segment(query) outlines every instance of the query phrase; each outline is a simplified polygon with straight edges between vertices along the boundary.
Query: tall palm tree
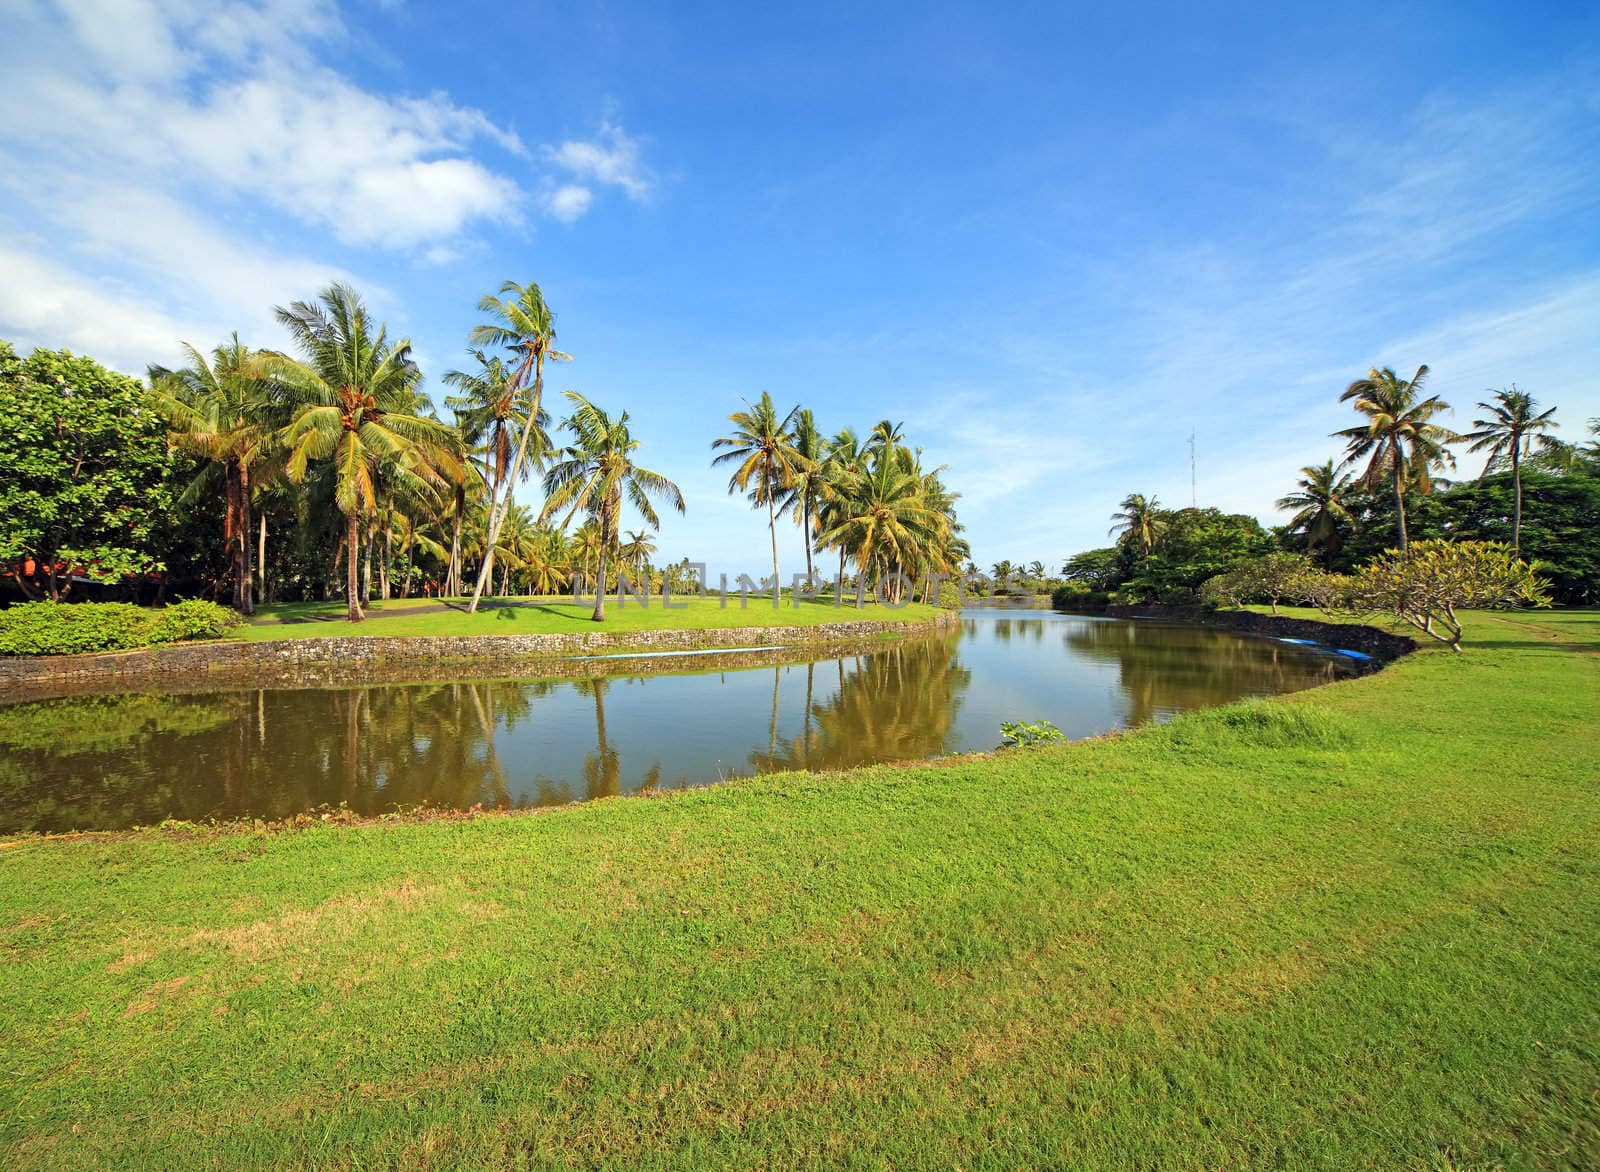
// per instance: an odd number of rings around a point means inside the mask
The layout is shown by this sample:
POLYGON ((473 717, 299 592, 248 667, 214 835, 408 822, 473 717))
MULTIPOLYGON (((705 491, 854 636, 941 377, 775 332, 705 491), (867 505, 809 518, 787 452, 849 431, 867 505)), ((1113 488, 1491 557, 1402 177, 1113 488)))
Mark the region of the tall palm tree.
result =
MULTIPOLYGON (((830 530, 846 515, 850 494, 866 470, 866 454, 855 432, 849 428, 843 428, 829 441, 817 519, 819 533, 830 530)), ((839 558, 837 588, 842 590, 847 551, 842 544, 837 544, 839 558)), ((829 545, 818 537, 818 546, 829 545)))
POLYGON ((1520 554, 1520 533, 1522 517, 1522 491, 1521 480, 1522 460, 1530 452, 1535 435, 1545 444, 1550 437, 1544 434, 1560 426, 1553 420, 1555 406, 1537 413, 1537 401, 1529 394, 1513 387, 1495 392, 1493 402, 1479 402, 1478 406, 1488 416, 1474 421, 1475 430, 1462 437, 1471 442, 1468 451, 1489 453, 1480 480, 1497 465, 1509 461, 1512 473, 1514 493, 1513 552, 1520 554))
POLYGON ((633 463, 639 442, 630 436, 627 411, 615 419, 575 391, 566 391, 573 410, 562 426, 573 433, 576 441, 562 452, 565 458, 551 467, 543 479, 546 498, 542 520, 566 508, 569 518, 580 509, 595 520, 600 534, 596 605, 592 617, 597 623, 605 620, 606 564, 608 553, 616 538, 625 495, 650 528, 659 529, 659 518, 650 498, 661 498, 681 513, 686 509, 678 486, 662 475, 633 463))
MULTIPOLYGON (((505 281, 498 296, 487 295, 477 304, 480 312, 490 315, 494 320, 474 326, 469 336, 473 347, 508 350, 512 360, 511 387, 518 392, 526 392, 526 399, 518 405, 524 424, 506 476, 504 496, 491 492, 486 552, 468 611, 474 613, 485 585, 492 573, 493 552, 510 498, 510 487, 519 480, 542 414, 543 366, 546 361, 570 361, 570 356, 554 349, 555 317, 536 282, 523 286, 513 281, 505 281)), ((536 462, 542 459, 546 452, 533 448, 536 462)))
POLYGON ((265 356, 249 350, 234 332, 229 342, 216 346, 209 361, 193 345, 182 343, 190 362, 176 371, 152 365, 148 372, 156 403, 171 425, 173 448, 208 461, 206 469, 185 491, 184 500, 196 499, 219 470, 225 483, 224 542, 230 565, 234 607, 245 615, 253 612, 251 549, 251 475, 270 448, 276 422, 265 356))
POLYGON ((1149 556, 1153 549, 1163 523, 1159 500, 1153 495, 1147 497, 1143 494, 1133 493, 1125 497, 1111 517, 1114 523, 1107 534, 1124 542, 1137 542, 1145 556, 1149 556))
POLYGON ((302 482, 312 461, 332 460, 335 504, 344 515, 348 620, 362 621, 358 567, 361 519, 377 505, 375 483, 380 466, 392 482, 423 493, 440 484, 440 467, 458 474, 452 428, 421 414, 417 389, 422 375, 411 358, 409 340, 389 341, 385 329, 371 320, 357 292, 344 282, 328 286, 315 303, 299 302, 274 311, 302 353, 303 362, 277 354, 268 361, 269 370, 294 398, 298 408, 280 436, 287 450, 286 472, 292 482, 302 482))
POLYGON ((1446 445, 1462 437, 1431 420, 1451 407, 1437 396, 1422 398, 1422 389, 1430 370, 1424 363, 1409 380, 1401 379, 1392 368, 1371 368, 1366 377, 1353 381, 1341 395, 1340 402, 1352 402, 1356 410, 1367 418, 1365 423, 1332 434, 1347 441, 1347 462, 1354 463, 1366 458, 1367 466, 1359 479, 1365 488, 1374 488, 1387 477, 1392 487, 1397 513, 1399 549, 1403 558, 1410 546, 1404 502, 1408 482, 1424 495, 1432 490, 1435 468, 1454 466, 1454 458, 1446 445))
POLYGON ((1338 470, 1330 458, 1324 464, 1303 467, 1297 483, 1297 490, 1277 500, 1276 507, 1281 510, 1296 510, 1289 524, 1290 530, 1305 534, 1308 553, 1321 548, 1329 560, 1339 544, 1339 528, 1341 524, 1354 525, 1354 520, 1345 503, 1354 487, 1349 477, 1338 470))
POLYGON ((792 446, 803 460, 786 502, 802 531, 806 560, 807 583, 814 579, 813 544, 818 522, 818 508, 824 490, 827 472, 825 466, 827 444, 821 432, 817 429, 812 410, 800 409, 793 413, 793 422, 790 433, 792 446))
POLYGON ((729 482, 728 493, 745 492, 753 505, 766 505, 769 513, 774 589, 778 589, 779 569, 776 530, 777 511, 803 471, 807 471, 807 461, 795 448, 789 429, 798 409, 793 407, 783 418, 778 416, 770 394, 763 391, 757 404, 728 416, 734 427, 733 434, 713 440, 712 449, 729 449, 712 459, 713 466, 734 462, 736 466, 729 482))

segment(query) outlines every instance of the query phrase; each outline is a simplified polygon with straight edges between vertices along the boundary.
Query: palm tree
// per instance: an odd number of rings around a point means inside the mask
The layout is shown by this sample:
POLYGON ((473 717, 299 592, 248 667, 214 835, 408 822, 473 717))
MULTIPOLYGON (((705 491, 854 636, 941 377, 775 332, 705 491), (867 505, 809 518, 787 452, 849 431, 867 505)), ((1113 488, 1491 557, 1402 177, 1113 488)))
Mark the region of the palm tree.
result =
POLYGON ((1108 532, 1109 536, 1116 537, 1123 542, 1137 541, 1144 555, 1150 555, 1163 524, 1159 500, 1154 496, 1133 493, 1125 497, 1119 506, 1119 510, 1111 515, 1114 524, 1108 532))
POLYGON ((766 504, 769 513, 774 589, 779 589, 779 568, 776 535, 776 517, 778 508, 803 472, 807 471, 806 460, 795 448, 789 429, 798 409, 794 407, 780 420, 769 392, 763 391, 757 404, 749 409, 731 414, 728 419, 734 426, 733 434, 713 440, 712 449, 729 449, 712 460, 713 466, 731 462, 737 463, 728 485, 728 493, 745 492, 753 505, 766 504))
POLYGON ((1276 509, 1296 511, 1288 527, 1305 535, 1308 553, 1322 547, 1328 560, 1339 543, 1339 525, 1343 524, 1354 525, 1354 520, 1345 503, 1354 487, 1350 479, 1336 468, 1333 460, 1329 459, 1323 465, 1302 467, 1296 491, 1276 500, 1276 509))
MULTIPOLYGON (((817 519, 819 532, 831 530, 848 511, 848 500, 853 487, 865 473, 866 454, 855 432, 849 428, 843 428, 829 441, 817 519)), ((836 588, 842 590, 847 552, 842 543, 838 546, 839 564, 836 588)), ((818 546, 830 544, 818 538, 818 546)))
POLYGON ((1409 545, 1404 499, 1408 480, 1423 495, 1432 491, 1434 470, 1441 466, 1454 467, 1454 458, 1445 445, 1462 439, 1454 432, 1430 421, 1451 407, 1436 396, 1420 398, 1430 368, 1421 364, 1410 380, 1401 379, 1392 368, 1372 368, 1366 377, 1353 381, 1340 396, 1340 402, 1353 401, 1355 409, 1367 418, 1364 424, 1332 433, 1347 441, 1347 462, 1352 463, 1365 458, 1369 463, 1359 479, 1365 488, 1375 488, 1387 475, 1392 486, 1397 512, 1399 549, 1403 558, 1409 545))
POLYGON ((1520 554, 1520 534, 1522 515, 1522 490, 1521 479, 1522 461, 1531 449, 1534 436, 1538 434, 1542 444, 1548 444, 1549 437, 1543 434, 1560 426, 1551 418, 1557 408, 1552 407, 1540 413, 1536 412, 1537 402, 1530 394, 1520 391, 1513 385, 1509 390, 1503 389, 1495 393, 1492 403, 1479 402, 1478 406, 1488 417, 1474 421, 1475 430, 1462 437, 1471 442, 1468 451, 1489 453, 1480 480, 1496 466, 1509 459, 1514 488, 1513 552, 1520 554))
POLYGON ((411 358, 409 340, 390 342, 382 325, 374 326, 358 294, 347 283, 333 283, 320 295, 317 303, 297 302, 274 311, 304 356, 304 362, 274 354, 267 363, 270 371, 287 389, 299 406, 280 436, 287 450, 286 472, 293 483, 303 482, 312 461, 332 460, 335 503, 345 518, 347 616, 350 622, 362 621, 358 567, 361 519, 377 505, 375 484, 380 468, 393 483, 421 492, 432 490, 440 481, 440 468, 458 475, 459 463, 453 456, 454 432, 443 423, 421 415, 417 387, 422 375, 411 358))
POLYGON ((650 557, 655 551, 656 547, 647 530, 641 529, 636 531, 630 531, 626 534, 627 540, 620 548, 620 554, 630 569, 640 574, 644 572, 650 557))
POLYGON ((224 540, 231 568, 234 608, 247 615, 253 612, 251 549, 251 473, 269 449, 275 429, 270 385, 264 356, 248 349, 234 332, 229 342, 216 346, 209 361, 191 344, 182 343, 190 363, 177 371, 151 365, 148 372, 156 403, 173 428, 172 443, 175 449, 208 461, 206 470, 184 491, 184 502, 197 499, 215 471, 220 470, 225 482, 224 540))
POLYGON ((546 498, 542 520, 565 508, 569 517, 581 509, 597 522, 599 538, 596 603, 592 617, 597 623, 605 620, 606 560, 617 534, 624 493, 651 529, 659 529, 659 519, 650 498, 661 498, 681 513, 686 510, 679 487, 662 475, 633 463, 633 456, 640 443, 630 436, 627 411, 614 420, 576 391, 566 391, 574 410, 562 426, 573 433, 576 441, 562 452, 565 458, 551 467, 543 479, 546 498))
MULTIPOLYGON (((496 320, 474 326, 469 337, 473 347, 507 349, 514 361, 509 385, 516 391, 528 391, 525 401, 519 404, 523 428, 507 472, 504 497, 491 492, 486 552, 468 611, 473 614, 492 571, 493 552, 510 498, 510 486, 519 480, 542 413, 542 374, 544 361, 570 361, 570 356, 554 349, 554 316, 537 284, 530 281, 526 287, 507 280, 500 289, 500 296, 486 295, 478 304, 479 311, 490 315, 496 320)), ((534 454, 537 463, 546 452, 536 448, 534 454)))
POLYGON ((785 504, 791 510, 802 531, 806 558, 806 572, 808 585, 814 580, 813 542, 818 523, 818 507, 824 490, 826 478, 826 442, 817 427, 811 409, 800 409, 794 412, 790 436, 792 445, 803 461, 785 504))
MULTIPOLYGON (((906 467, 894 448, 878 448, 865 472, 857 476, 841 495, 833 522, 819 537, 824 545, 837 544, 851 552, 863 577, 882 582, 885 575, 919 567, 940 538, 942 519, 929 505, 920 473, 906 467)), ((858 589, 856 606, 862 605, 862 591, 858 589)), ((892 594, 897 601, 900 595, 898 583, 892 594)))

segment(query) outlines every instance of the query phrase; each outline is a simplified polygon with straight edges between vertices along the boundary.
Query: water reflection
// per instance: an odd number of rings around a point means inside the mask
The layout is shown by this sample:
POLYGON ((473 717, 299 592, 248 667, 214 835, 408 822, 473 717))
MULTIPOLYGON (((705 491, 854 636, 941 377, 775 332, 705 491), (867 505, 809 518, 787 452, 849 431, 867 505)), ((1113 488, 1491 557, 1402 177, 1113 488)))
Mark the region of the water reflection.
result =
POLYGON ((107 829, 177 819, 250 816, 276 818, 339 802, 365 814, 416 806, 520 808, 696 784, 740 774, 802 768, 835 768, 994 747, 1002 719, 1047 718, 1076 738, 1246 696, 1295 690, 1349 670, 1336 659, 1271 641, 1178 626, 1106 621, 1034 612, 1024 616, 970 614, 959 631, 806 662, 778 656, 770 664, 664 674, 618 674, 592 679, 488 680, 344 687, 78 697, 0 707, 0 830, 107 829))

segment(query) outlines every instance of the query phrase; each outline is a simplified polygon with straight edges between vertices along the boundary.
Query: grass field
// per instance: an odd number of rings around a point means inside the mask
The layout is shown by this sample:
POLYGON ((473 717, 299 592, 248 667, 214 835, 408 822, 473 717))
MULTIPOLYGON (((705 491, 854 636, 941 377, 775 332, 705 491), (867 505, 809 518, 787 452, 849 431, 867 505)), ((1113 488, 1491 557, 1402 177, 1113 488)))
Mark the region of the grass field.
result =
POLYGON ((515 635, 544 633, 740 627, 804 626, 864 620, 894 622, 920 621, 937 613, 933 607, 913 603, 895 609, 870 603, 858 610, 849 598, 838 608, 829 601, 804 601, 796 607, 787 595, 776 608, 769 596, 751 596, 746 607, 740 607, 738 594, 731 594, 725 608, 717 597, 677 598, 669 610, 654 596, 646 607, 632 600, 620 607, 614 598, 608 601, 606 622, 592 622, 593 602, 574 602, 570 598, 541 600, 491 600, 475 614, 466 614, 464 602, 454 600, 445 608, 435 599, 407 599, 373 603, 367 620, 355 625, 346 621, 343 601, 287 604, 259 607, 252 623, 238 630, 239 636, 250 641, 341 636, 515 635))
POLYGON ((624 798, 536 815, 203 835, 165 831, 20 843, 0 849, 0 1146, 10 1166, 679 1166, 1596 1167, 1600 1149, 1600 613, 1473 616, 1466 655, 1428 649, 1372 676, 1080 745, 830 776, 776 775, 651 799, 624 798))

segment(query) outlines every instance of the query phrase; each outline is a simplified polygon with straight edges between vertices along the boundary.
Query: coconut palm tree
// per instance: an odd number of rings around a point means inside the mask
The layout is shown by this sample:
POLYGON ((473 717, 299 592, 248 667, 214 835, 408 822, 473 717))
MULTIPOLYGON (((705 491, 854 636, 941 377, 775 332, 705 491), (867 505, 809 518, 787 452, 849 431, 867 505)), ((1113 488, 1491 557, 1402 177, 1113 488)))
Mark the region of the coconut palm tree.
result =
POLYGON ((1454 467, 1454 459, 1446 445, 1463 438, 1431 420, 1451 407, 1437 396, 1422 398, 1422 389, 1430 370, 1424 363, 1409 380, 1401 379, 1392 368, 1371 368, 1366 377, 1351 382, 1339 399, 1351 403, 1366 419, 1364 423, 1332 434, 1347 441, 1347 462, 1368 461, 1359 479, 1363 486, 1371 490, 1388 477, 1394 496, 1397 513, 1399 549, 1403 558, 1409 545, 1404 499, 1408 483, 1424 495, 1432 490, 1435 470, 1440 467, 1454 467))
POLYGON ((297 404, 292 418, 279 435, 287 453, 285 468, 291 482, 303 482, 312 461, 332 461, 335 503, 344 516, 348 621, 362 621, 358 559, 362 518, 377 506, 375 486, 380 467, 391 482, 416 492, 431 492, 442 482, 441 471, 458 476, 454 431, 439 421, 422 415, 417 388, 422 375, 411 358, 409 340, 390 341, 383 326, 371 320, 357 292, 345 283, 329 285, 315 303, 299 302, 274 311, 303 355, 303 362, 278 354, 267 359, 268 370, 297 404))
POLYGON ((248 349, 234 332, 229 342, 216 346, 209 361, 193 345, 182 343, 190 362, 176 371, 152 365, 148 372, 157 405, 171 425, 173 448, 208 462, 204 471, 184 492, 183 502, 195 501, 219 470, 225 485, 224 536, 232 578, 233 606, 243 614, 253 613, 251 550, 252 529, 251 518, 252 469, 260 467, 278 424, 265 357, 248 349))
POLYGON ((530 282, 524 287, 513 281, 503 282, 499 296, 487 295, 479 301, 478 309, 494 320, 474 326, 468 338, 474 347, 506 349, 511 358, 510 387, 526 394, 517 407, 522 417, 522 430, 506 474, 504 496, 491 491, 487 547, 468 612, 473 614, 492 571, 493 552, 510 498, 510 487, 521 478, 530 449, 537 464, 547 452, 534 443, 542 411, 543 367, 545 361, 570 361, 570 356, 554 349, 555 318, 537 284, 530 282))
POLYGON ((1473 421, 1475 430, 1462 437, 1470 442, 1469 451, 1488 451, 1488 456, 1480 480, 1495 468, 1509 462, 1512 474, 1514 497, 1512 552, 1520 554, 1520 534, 1522 514, 1521 462, 1531 449, 1536 435, 1545 447, 1551 437, 1544 434, 1560 426, 1553 420, 1555 406, 1537 413, 1537 401, 1529 394, 1513 386, 1494 393, 1493 401, 1477 403, 1487 417, 1473 421))
POLYGON ((1354 490, 1352 480, 1337 469, 1333 460, 1329 459, 1321 465, 1303 467, 1297 483, 1297 490, 1277 500, 1276 507, 1281 510, 1296 510, 1289 524, 1289 530, 1305 534, 1308 553, 1321 548, 1328 560, 1339 546, 1339 525, 1354 525, 1354 520, 1345 502, 1354 490))
POLYGON ((657 547, 646 529, 626 532, 627 541, 620 546, 620 554, 626 565, 637 574, 643 574, 651 556, 657 547))
POLYGON ((1137 542, 1143 554, 1149 556, 1164 524, 1159 500, 1154 496, 1132 493, 1125 497, 1119 506, 1119 510, 1111 515, 1114 524, 1108 532, 1109 536, 1117 538, 1124 543, 1137 542))
POLYGON ((606 558, 616 538, 625 495, 651 529, 659 529, 659 519, 651 498, 660 498, 681 513, 686 509, 678 486, 662 475, 633 463, 639 442, 630 436, 627 411, 615 419, 575 391, 564 393, 574 409, 562 426, 574 434, 575 442, 563 451, 564 458, 550 468, 543 479, 546 498, 542 520, 566 509, 568 519, 580 509, 596 521, 599 534, 596 604, 592 617, 597 623, 605 620, 606 558))
POLYGON ((792 446, 803 460, 785 503, 802 531, 806 560, 806 573, 808 585, 814 580, 813 544, 818 522, 818 510, 827 477, 825 462, 828 453, 826 441, 816 426, 811 409, 800 409, 794 412, 790 434, 792 446))
POLYGON ((774 588, 780 580, 776 532, 776 513, 802 473, 808 470, 806 458, 795 448, 790 428, 798 409, 791 409, 783 418, 778 416, 770 394, 763 391, 757 404, 728 416, 735 429, 732 434, 712 441, 713 450, 728 449, 713 459, 713 466, 732 462, 736 465, 728 486, 729 493, 745 492, 753 506, 766 505, 769 515, 774 588))
MULTIPOLYGON (((817 521, 819 533, 833 528, 846 513, 850 493, 866 468, 866 454, 855 432, 849 428, 843 428, 829 441, 819 502, 817 521)), ((843 545, 837 545, 839 557, 837 588, 842 589, 847 552, 843 545)), ((818 546, 828 545, 818 537, 818 546)))
MULTIPOLYGON (((928 504, 921 475, 905 466, 894 448, 882 447, 875 452, 865 472, 855 478, 841 495, 833 523, 819 537, 824 545, 838 544, 852 555, 863 578, 882 583, 887 575, 916 569, 939 540, 942 520, 928 504)), ((898 582, 890 593, 897 602, 901 594, 898 582)), ((862 606, 862 590, 857 590, 856 606, 862 606)))

